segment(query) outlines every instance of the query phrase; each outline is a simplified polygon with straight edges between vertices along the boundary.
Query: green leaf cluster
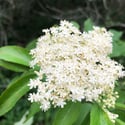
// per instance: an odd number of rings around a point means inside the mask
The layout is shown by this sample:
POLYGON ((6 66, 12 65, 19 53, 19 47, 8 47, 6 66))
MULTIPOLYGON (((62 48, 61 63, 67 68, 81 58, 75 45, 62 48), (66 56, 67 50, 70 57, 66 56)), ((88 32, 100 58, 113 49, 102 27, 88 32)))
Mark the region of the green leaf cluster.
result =
POLYGON ((23 96, 29 91, 29 87, 27 85, 29 81, 29 79, 35 77, 35 76, 34 72, 30 70, 29 63, 31 60, 31 56, 29 55, 29 51, 27 49, 17 46, 5 46, 0 48, 0 66, 15 72, 19 72, 23 73, 19 76, 14 78, 9 84, 5 90, 1 93, 0 98, 0 116, 4 115, 6 113, 13 108, 19 99, 23 96))

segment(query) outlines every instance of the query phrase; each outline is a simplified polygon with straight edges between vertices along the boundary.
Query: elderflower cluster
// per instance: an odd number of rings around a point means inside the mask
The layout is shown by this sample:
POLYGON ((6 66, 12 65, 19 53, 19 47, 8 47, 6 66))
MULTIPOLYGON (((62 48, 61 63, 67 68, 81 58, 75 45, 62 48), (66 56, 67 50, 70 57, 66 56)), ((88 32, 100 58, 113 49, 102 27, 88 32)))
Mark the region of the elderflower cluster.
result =
POLYGON ((123 67, 115 61, 111 60, 108 55, 112 52, 112 34, 104 28, 94 27, 93 31, 85 32, 80 32, 77 28, 73 26, 73 24, 67 21, 61 21, 60 25, 56 27, 51 27, 53 28, 42 30, 46 34, 39 38, 37 44, 36 48, 32 49, 30 53, 33 57, 33 59, 30 64, 32 68, 36 65, 40 67, 40 70, 34 72, 37 74, 37 78, 31 79, 29 85, 30 89, 34 88, 38 91, 29 94, 29 100, 32 102, 36 102, 40 103, 42 110, 47 111, 51 106, 58 107, 64 107, 68 100, 73 102, 78 101, 97 102, 103 105, 104 108, 114 107, 116 98, 117 98, 117 94, 114 92, 115 82, 118 78, 124 76, 124 72, 122 71, 123 67), (43 81, 43 78, 46 74, 46 81, 43 81))

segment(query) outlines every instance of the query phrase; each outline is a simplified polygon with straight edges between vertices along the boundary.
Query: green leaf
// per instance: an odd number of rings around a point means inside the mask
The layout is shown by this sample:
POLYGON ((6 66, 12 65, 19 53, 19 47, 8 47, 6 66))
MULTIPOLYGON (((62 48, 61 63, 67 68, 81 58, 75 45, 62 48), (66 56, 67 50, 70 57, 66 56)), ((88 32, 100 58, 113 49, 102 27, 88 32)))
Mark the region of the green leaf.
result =
POLYGON ((32 117, 26 122, 25 123, 26 117, 28 112, 26 112, 23 116, 21 120, 15 123, 14 125, 32 125, 33 121, 33 117, 32 117))
POLYGON ((113 124, 110 120, 108 116, 101 108, 102 107, 100 107, 96 104, 94 104, 91 111, 90 118, 90 125, 113 125, 113 124))
POLYGON ((89 31, 93 29, 93 25, 94 25, 91 19, 89 17, 84 23, 84 31, 89 31))
POLYGON ((113 35, 113 41, 119 41, 123 33, 123 32, 111 29, 110 31, 113 35))
POLYGON ((37 39, 34 40, 30 42, 29 43, 26 47, 26 49, 30 50, 36 47, 37 39))
POLYGON ((29 66, 29 63, 31 59, 31 56, 29 54, 28 50, 27 50, 24 48, 17 46, 3 46, 5 47, 1 47, 0 50, 0 59, 6 61, 19 64, 27 66, 29 66))
POLYGON ((38 112, 41 110, 40 107, 41 106, 37 103, 32 103, 28 113, 26 117, 25 123, 26 122, 38 112))
POLYGON ((80 113, 81 107, 82 107, 82 103, 79 102, 75 103, 71 102, 67 104, 64 108, 60 108, 57 112, 55 116, 55 118, 52 125, 71 125, 77 120, 80 113))
POLYGON ((121 121, 123 120, 117 119, 116 120, 116 125, 125 125, 125 122, 121 121))
POLYGON ((23 72, 28 70, 29 68, 25 66, 19 64, 13 63, 8 62, 3 60, 0 60, 0 66, 12 71, 19 72, 23 72))
POLYGON ((35 77, 35 74, 32 72, 29 71, 25 73, 20 77, 18 78, 13 80, 5 91, 1 94, 0 99, 0 116, 4 115, 4 114, 14 107, 14 106, 19 99, 29 91, 29 87, 27 85, 29 81, 29 79, 35 77))
POLYGON ((85 118, 81 125, 90 125, 90 111, 85 118))
POLYGON ((110 56, 110 57, 114 57, 125 56, 125 42, 123 41, 114 41, 113 44, 113 51, 111 55, 110 56))
POLYGON ((73 25, 74 26, 79 29, 80 27, 78 23, 74 21, 71 21, 71 22, 73 25))
POLYGON ((113 111, 113 113, 118 114, 118 119, 119 119, 125 122, 125 111, 124 110, 120 110, 115 108, 113 111))
POLYGON ((117 109, 124 110, 125 112, 125 104, 120 103, 116 103, 115 108, 117 109))
POLYGON ((113 110, 116 115, 117 113, 119 117, 117 118, 125 122, 125 103, 124 105, 125 99, 125 92, 124 87, 125 89, 124 84, 124 83, 120 81, 119 81, 116 88, 115 87, 115 91, 117 91, 119 96, 120 97, 116 100, 115 109, 113 110))
POLYGON ((119 98, 117 98, 116 103, 122 103, 122 105, 125 101, 125 83, 120 81, 118 82, 117 83, 117 84, 115 88, 115 91, 117 91, 119 96, 119 98))
POLYGON ((83 125, 83 123, 86 119, 91 109, 91 106, 93 106, 89 103, 83 103, 81 109, 80 110, 80 114, 77 120, 74 125, 83 125))

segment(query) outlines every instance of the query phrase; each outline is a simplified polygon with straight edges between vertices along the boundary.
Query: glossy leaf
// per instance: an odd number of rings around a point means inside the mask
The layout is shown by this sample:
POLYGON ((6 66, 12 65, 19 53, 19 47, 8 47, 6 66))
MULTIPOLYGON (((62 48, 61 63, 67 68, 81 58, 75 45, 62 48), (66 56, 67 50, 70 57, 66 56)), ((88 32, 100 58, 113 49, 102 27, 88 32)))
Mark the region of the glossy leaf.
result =
POLYGON ((111 55, 110 56, 110 57, 114 57, 125 56, 125 41, 119 41, 115 42, 114 40, 113 45, 113 51, 111 55))
POLYGON ((124 50, 125 46, 125 41, 121 41, 120 39, 123 33, 123 32, 111 29, 110 31, 113 35, 113 51, 111 55, 109 56, 114 57, 125 56, 125 48, 124 50))
MULTIPOLYGON (((125 122, 125 111, 117 109, 115 109, 112 111, 116 114, 118 114, 118 119, 119 119, 124 122, 125 122)), ((117 119, 116 118, 116 120, 117 120, 117 119)))
POLYGON ((113 35, 113 41, 119 41, 123 33, 123 32, 111 29, 110 31, 113 35))
POLYGON ((30 50, 36 47, 37 39, 34 40, 30 42, 29 43, 26 47, 26 49, 30 50))
POLYGON ((88 114, 90 113, 91 107, 92 105, 89 103, 83 103, 80 110, 80 114, 77 120, 74 125, 83 125, 83 123, 87 118, 88 114))
POLYGON ((125 122, 121 121, 123 120, 117 119, 116 120, 116 125, 125 125, 125 122))
POLYGON ((102 107, 100 107, 96 104, 94 104, 91 111, 90 118, 90 125, 113 125, 113 124, 110 120, 108 116, 101 108, 102 107))
POLYGON ((63 108, 62 109, 60 108, 57 112, 55 116, 55 118, 52 125, 71 125, 77 120, 80 113, 80 112, 82 105, 82 104, 78 102, 76 103, 71 102, 69 103, 63 108))
POLYGON ((71 21, 71 22, 73 25, 74 26, 79 29, 80 27, 78 23, 74 21, 71 21))
POLYGON ((90 112, 89 112, 81 124, 82 125, 90 125, 90 112))
POLYGON ((84 31, 89 31, 93 29, 93 25, 94 25, 91 19, 87 19, 84 23, 84 31))
POLYGON ((26 112, 23 116, 20 121, 17 122, 13 125, 32 125, 33 121, 33 117, 32 117, 26 122, 25 123, 26 117, 28 112, 26 112))
POLYGON ((124 82, 119 82, 121 81, 117 82, 117 88, 116 86, 115 91, 117 91, 119 96, 119 98, 117 98, 116 103, 120 103, 124 104, 125 100, 125 86, 124 82))
POLYGON ((18 64, 9 62, 2 60, 0 60, 0 66, 12 71, 17 72, 23 72, 28 70, 29 68, 25 66, 18 64))
POLYGON ((0 116, 4 115, 4 114, 14 107, 14 106, 19 99, 29 91, 29 87, 27 85, 29 81, 30 78, 35 77, 35 74, 32 72, 28 72, 24 73, 21 77, 17 77, 19 78, 13 80, 11 84, 10 82, 11 86, 10 84, 9 87, 1 94, 0 99, 0 116))
POLYGON ((41 110, 40 107, 41 106, 37 103, 32 103, 27 115, 26 118, 25 122, 26 122, 38 112, 41 110))
POLYGON ((124 110, 125 112, 125 104, 120 103, 116 103, 115 108, 117 109, 124 110))
POLYGON ((0 50, 0 59, 6 61, 19 64, 27 66, 29 66, 29 62, 31 59, 31 58, 28 51, 24 48, 17 46, 3 46, 5 47, 1 47, 0 50))

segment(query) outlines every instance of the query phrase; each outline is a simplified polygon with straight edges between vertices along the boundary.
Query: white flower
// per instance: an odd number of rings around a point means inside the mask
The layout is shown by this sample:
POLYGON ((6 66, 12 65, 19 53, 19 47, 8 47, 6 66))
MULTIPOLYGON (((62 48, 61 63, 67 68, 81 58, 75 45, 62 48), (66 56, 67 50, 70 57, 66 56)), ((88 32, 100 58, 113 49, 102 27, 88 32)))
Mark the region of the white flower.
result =
POLYGON ((49 109, 52 105, 55 107, 60 106, 58 107, 63 107, 67 101, 81 101, 83 100, 91 102, 95 101, 101 104, 104 109, 114 107, 115 101, 117 97, 114 91, 115 82, 119 77, 123 77, 125 74, 122 70, 124 68, 120 64, 110 59, 108 55, 112 52, 112 34, 104 28, 95 27, 92 31, 82 33, 70 23, 67 21, 61 21, 60 26, 51 28, 44 31, 45 35, 41 36, 38 40, 36 48, 32 49, 30 53, 34 59, 31 62, 31 67, 37 65, 40 67, 40 71, 35 71, 37 75, 37 79, 31 79, 29 85, 30 89, 35 88, 37 89, 37 92, 29 95, 29 100, 32 102, 37 102, 41 104, 41 108, 45 111, 49 109), (46 74, 47 78, 45 82, 42 82, 43 74, 46 74))
POLYGON ((118 118, 118 115, 116 114, 114 114, 110 112, 107 110, 105 110, 105 111, 109 117, 112 122, 115 123, 116 118, 118 118))

